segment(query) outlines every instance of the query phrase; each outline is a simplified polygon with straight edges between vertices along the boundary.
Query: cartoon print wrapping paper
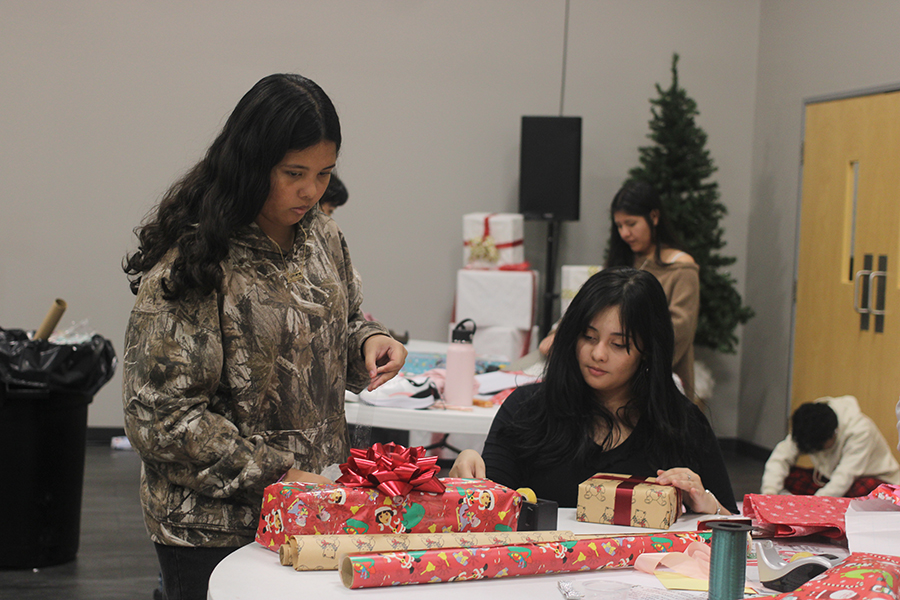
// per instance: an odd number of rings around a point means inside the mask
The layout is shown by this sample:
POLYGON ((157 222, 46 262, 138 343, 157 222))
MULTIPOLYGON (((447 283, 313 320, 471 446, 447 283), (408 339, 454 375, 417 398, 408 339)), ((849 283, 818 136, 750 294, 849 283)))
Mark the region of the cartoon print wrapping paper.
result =
POLYGON ((291 535, 344 534, 378 534, 515 531, 523 497, 513 490, 487 480, 443 478, 444 493, 423 492, 414 490, 403 496, 389 496, 373 488, 349 487, 336 484, 319 484, 284 482, 272 484, 265 489, 256 541, 276 553, 291 535))
POLYGON ((771 597, 774 600, 896 600, 900 595, 900 557, 866 553, 851 553, 842 563, 824 572, 795 590, 771 597))
POLYGON ((445 548, 414 551, 352 554, 346 555, 341 559, 341 577, 345 586, 352 589, 359 588, 428 583, 454 582, 468 580, 632 567, 637 557, 646 552, 672 552, 683 551, 694 541, 709 543, 709 532, 662 532, 654 534, 605 538, 579 538, 575 540, 556 542, 528 543, 497 546, 481 546, 469 548, 445 548))

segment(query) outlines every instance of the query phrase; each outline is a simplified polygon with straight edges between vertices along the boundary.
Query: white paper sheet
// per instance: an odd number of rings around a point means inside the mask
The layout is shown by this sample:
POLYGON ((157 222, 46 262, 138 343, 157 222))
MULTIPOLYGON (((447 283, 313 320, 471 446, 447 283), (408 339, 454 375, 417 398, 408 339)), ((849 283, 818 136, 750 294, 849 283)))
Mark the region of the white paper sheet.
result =
POLYGON ((852 552, 864 552, 900 556, 900 507, 887 500, 874 499, 860 499, 851 501, 845 515, 845 523, 849 549, 852 552))
POLYGON ((479 394, 490 396, 501 391, 535 382, 539 378, 521 373, 511 373, 503 371, 495 371, 477 375, 475 377, 479 384, 479 394))

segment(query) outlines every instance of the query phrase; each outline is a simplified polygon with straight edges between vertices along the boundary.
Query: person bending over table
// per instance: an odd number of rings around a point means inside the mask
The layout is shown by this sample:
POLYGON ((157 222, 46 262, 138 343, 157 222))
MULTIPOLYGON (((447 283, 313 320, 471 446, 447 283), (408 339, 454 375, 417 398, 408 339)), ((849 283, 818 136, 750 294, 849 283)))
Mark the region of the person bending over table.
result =
POLYGON ((715 435, 701 410, 679 391, 672 377, 673 329, 663 287, 651 273, 628 267, 606 269, 594 275, 581 287, 559 324, 542 383, 520 387, 503 402, 487 436, 482 457, 475 450, 464 450, 456 459, 449 475, 457 477, 486 478, 512 488, 531 487, 538 498, 557 501, 561 507, 576 507, 578 485, 600 471, 641 477, 656 476, 661 484, 671 484, 683 490, 684 505, 696 513, 729 514, 737 512, 731 484, 715 435))
POLYGON ((765 465, 761 486, 761 494, 787 494, 854 497, 866 496, 882 483, 900 484, 900 467, 887 441, 874 421, 860 410, 857 398, 849 396, 824 397, 800 405, 791 416, 791 433, 775 446, 765 465), (808 455, 814 468, 804 468, 795 464, 800 455, 808 455))
POLYGON ((363 318, 361 283, 351 263, 347 245, 335 222, 316 207, 328 184, 341 144, 340 124, 333 103, 317 84, 299 75, 279 74, 263 78, 241 99, 203 159, 169 190, 148 220, 138 230, 139 250, 126 259, 125 269, 137 298, 126 331, 124 362, 124 408, 126 433, 143 462, 140 494, 146 524, 158 554, 166 600, 207 597, 208 576, 223 557, 254 539, 265 487, 278 480, 330 483, 321 473, 326 466, 345 461, 350 449, 344 410, 344 390, 374 389, 394 376, 403 365, 407 350, 381 325, 363 318))

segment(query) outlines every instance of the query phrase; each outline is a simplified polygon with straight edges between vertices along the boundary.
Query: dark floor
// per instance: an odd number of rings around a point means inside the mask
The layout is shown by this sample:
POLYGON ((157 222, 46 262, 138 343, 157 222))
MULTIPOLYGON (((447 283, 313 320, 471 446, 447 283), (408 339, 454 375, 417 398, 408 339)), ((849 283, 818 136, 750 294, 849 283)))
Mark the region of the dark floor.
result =
MULTIPOLYGON (((157 565, 155 551, 145 532, 138 497, 140 461, 134 452, 89 445, 87 449, 83 492, 80 547, 76 561, 62 565, 32 570, 0 570, 0 600, 99 600, 150 599, 157 584, 157 565)), ((757 493, 764 462, 757 455, 726 444, 725 456, 738 504, 746 493, 757 493)))

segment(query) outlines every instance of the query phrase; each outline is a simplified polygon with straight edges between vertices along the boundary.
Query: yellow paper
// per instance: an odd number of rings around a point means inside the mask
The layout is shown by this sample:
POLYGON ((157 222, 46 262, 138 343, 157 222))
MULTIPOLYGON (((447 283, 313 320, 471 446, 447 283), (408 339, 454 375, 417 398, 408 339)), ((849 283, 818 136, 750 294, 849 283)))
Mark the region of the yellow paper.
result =
MULTIPOLYGON (((658 570, 654 573, 660 582, 669 590, 702 591, 708 592, 708 579, 697 579, 685 576, 672 571, 658 570)), ((745 594, 751 594, 755 593, 753 589, 745 586, 744 591, 745 594)))

